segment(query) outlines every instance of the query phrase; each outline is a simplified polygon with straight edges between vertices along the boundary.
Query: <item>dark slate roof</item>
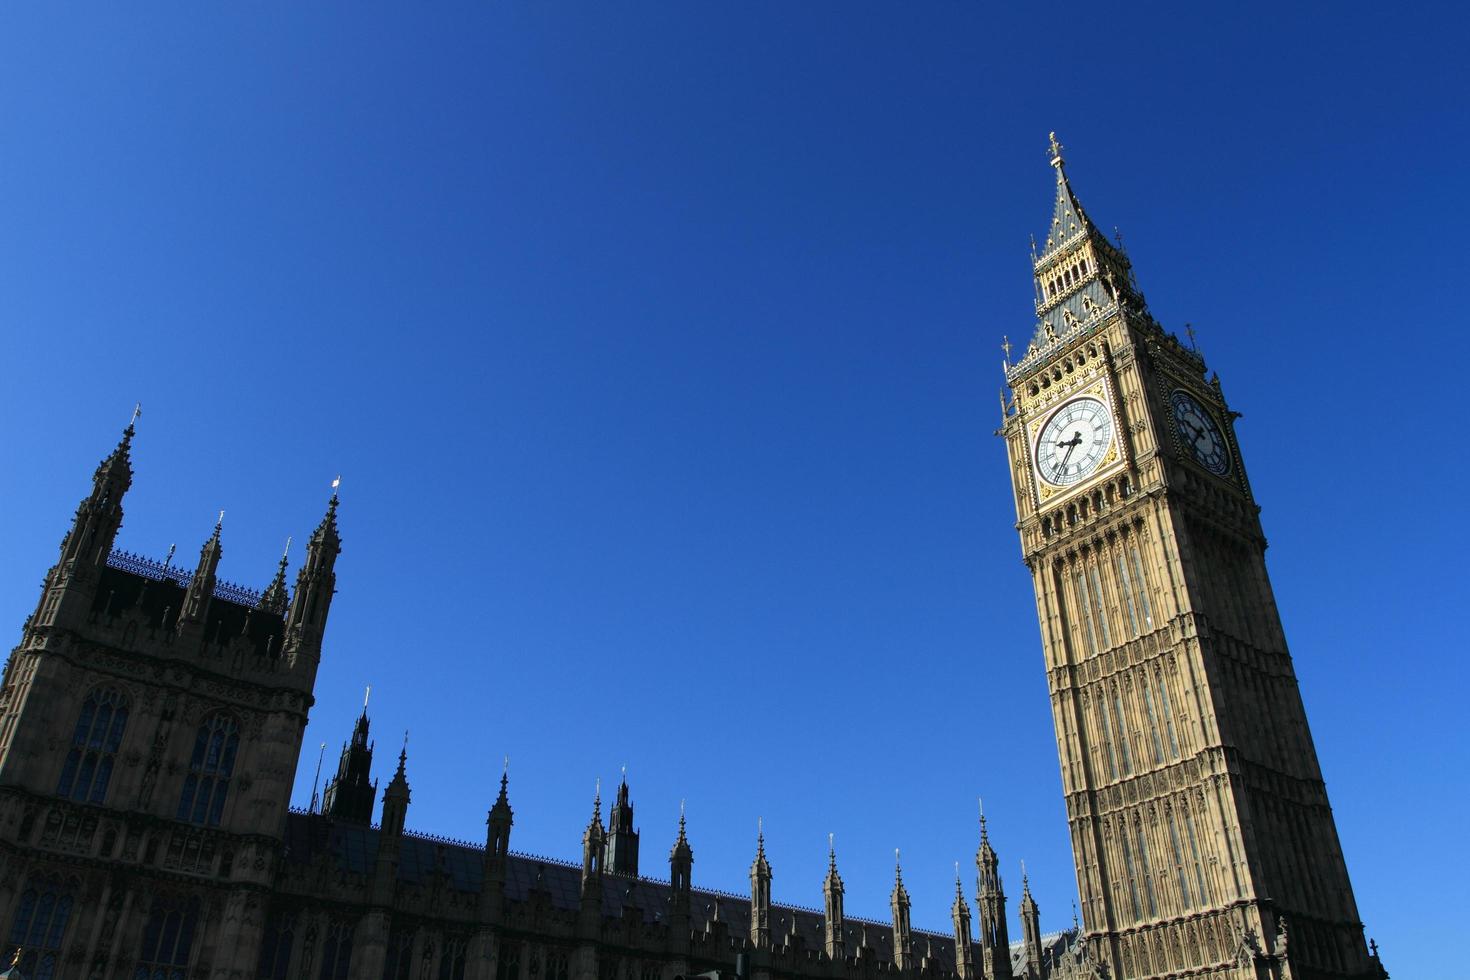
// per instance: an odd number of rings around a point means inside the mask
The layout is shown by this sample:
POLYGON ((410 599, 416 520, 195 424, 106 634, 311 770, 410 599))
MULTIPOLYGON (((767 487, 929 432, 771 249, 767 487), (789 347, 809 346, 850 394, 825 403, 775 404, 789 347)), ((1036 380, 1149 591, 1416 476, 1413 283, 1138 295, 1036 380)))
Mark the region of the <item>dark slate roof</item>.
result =
MULTIPOLYGON (((285 841, 287 863, 303 867, 324 856, 342 872, 371 875, 378 848, 379 828, 333 820, 322 815, 293 812, 287 818, 285 841)), ((413 884, 425 883, 434 873, 447 875, 451 888, 476 893, 483 887, 483 849, 475 845, 408 832, 403 836, 398 873, 399 880, 413 884)), ((557 859, 512 853, 505 892, 512 901, 525 901, 533 890, 546 891, 553 908, 576 912, 580 903, 581 866, 557 859)), ((643 922, 663 921, 668 914, 670 886, 664 881, 608 874, 603 878, 602 915, 619 919, 629 910, 636 911, 643 922)), ((696 888, 691 895, 691 928, 705 931, 716 918, 734 935, 749 935, 749 897, 696 888)), ((810 949, 822 948, 824 919, 818 910, 772 904, 771 932, 778 945, 795 932, 810 949)), ((892 956, 892 924, 847 916, 845 944, 850 956, 865 944, 884 959, 892 956)), ((944 969, 954 969, 954 943, 952 935, 913 930, 914 953, 918 956, 934 955, 944 969)))

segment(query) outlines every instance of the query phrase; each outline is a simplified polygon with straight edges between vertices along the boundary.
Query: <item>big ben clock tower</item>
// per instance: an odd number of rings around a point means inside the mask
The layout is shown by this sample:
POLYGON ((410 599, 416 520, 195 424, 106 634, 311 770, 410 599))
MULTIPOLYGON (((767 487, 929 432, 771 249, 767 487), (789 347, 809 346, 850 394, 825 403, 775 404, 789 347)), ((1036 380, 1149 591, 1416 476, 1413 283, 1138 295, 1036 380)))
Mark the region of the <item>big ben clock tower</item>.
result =
POLYGON ((1182 976, 1291 980, 1386 976, 1367 947, 1263 557, 1266 544, 1222 389, 1198 353, 1161 328, 1148 312, 1126 256, 1097 230, 1074 196, 1053 134, 1056 199, 1045 243, 1034 259, 1038 327, 1022 358, 1007 368, 1006 438, 1024 558, 1033 577, 1089 957, 1099 975, 1117 978, 1182 976))

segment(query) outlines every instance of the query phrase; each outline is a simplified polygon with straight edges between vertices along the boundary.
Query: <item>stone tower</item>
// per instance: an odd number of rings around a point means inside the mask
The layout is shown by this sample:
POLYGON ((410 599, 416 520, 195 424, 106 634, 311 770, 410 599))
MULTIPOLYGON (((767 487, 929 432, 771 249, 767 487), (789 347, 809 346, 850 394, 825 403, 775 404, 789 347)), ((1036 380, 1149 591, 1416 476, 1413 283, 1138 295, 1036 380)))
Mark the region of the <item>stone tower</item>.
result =
POLYGON ((1024 558, 1033 577, 1089 956, 1113 978, 1165 976, 1340 978, 1380 975, 1367 949, 1264 560, 1266 543, 1222 388, 1195 349, 1167 332, 1150 316, 1126 255, 1098 231, 1072 193, 1056 137, 1051 139, 1057 194, 1044 246, 1033 257, 1038 327, 1020 362, 1008 365, 1004 425, 1024 558), (1288 954, 1280 922, 1288 915, 1292 936, 1288 954))
POLYGON ((11 923, 10 949, 22 948, 21 970, 31 976, 117 976, 140 971, 169 975, 186 964, 195 932, 209 931, 210 950, 223 964, 251 960, 259 949, 266 893, 274 880, 334 582, 333 566, 339 550, 335 495, 312 540, 293 595, 286 596, 283 562, 268 590, 258 594, 219 579, 224 516, 214 525, 192 570, 114 549, 132 476, 130 454, 134 428, 131 424, 95 473, 92 490, 81 502, 0 683, 0 851, 9 863, 0 890, 0 922, 11 923))

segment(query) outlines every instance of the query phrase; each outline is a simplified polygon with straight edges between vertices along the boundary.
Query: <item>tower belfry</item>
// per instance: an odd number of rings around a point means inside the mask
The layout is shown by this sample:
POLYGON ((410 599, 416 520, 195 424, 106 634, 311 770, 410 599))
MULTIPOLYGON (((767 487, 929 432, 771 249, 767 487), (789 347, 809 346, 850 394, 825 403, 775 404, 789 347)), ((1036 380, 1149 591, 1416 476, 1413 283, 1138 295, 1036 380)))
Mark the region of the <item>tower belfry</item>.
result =
POLYGON ((1036 328, 1022 359, 1007 366, 1003 424, 1024 558, 1033 576, 1089 956, 1113 978, 1159 977, 1184 973, 1222 977, 1348 978, 1374 976, 1264 561, 1265 539, 1218 377, 1206 382, 1204 360, 1150 316, 1126 255, 1097 229, 1072 189, 1054 134, 1049 149, 1057 180, 1051 224, 1034 261, 1036 328), (1287 914, 1292 926, 1289 953, 1280 921, 1287 914))

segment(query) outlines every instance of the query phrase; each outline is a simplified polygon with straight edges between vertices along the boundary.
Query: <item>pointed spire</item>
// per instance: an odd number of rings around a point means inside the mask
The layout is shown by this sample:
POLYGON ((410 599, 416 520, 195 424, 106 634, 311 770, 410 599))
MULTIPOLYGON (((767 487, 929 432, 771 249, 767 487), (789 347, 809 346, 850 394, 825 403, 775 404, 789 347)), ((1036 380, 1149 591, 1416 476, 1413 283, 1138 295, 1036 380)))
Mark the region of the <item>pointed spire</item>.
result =
POLYGON ((829 832, 829 868, 823 884, 824 902, 824 950, 830 960, 839 961, 845 958, 844 913, 843 904, 844 886, 837 868, 835 856, 835 836, 829 832))
POLYGON ((286 573, 292 537, 288 536, 274 578, 263 594, 256 608, 278 614, 283 614, 290 602, 286 586, 286 573))
POLYGON ((406 776, 406 753, 409 733, 406 729, 395 773, 383 793, 382 826, 384 833, 396 836, 402 833, 406 819, 406 813, 410 798, 410 789, 406 776))
POLYGON ((910 899, 903 883, 899 849, 895 848, 895 883, 891 896, 891 906, 893 917, 893 949, 894 963, 897 969, 904 970, 917 965, 914 961, 910 916, 910 899))
POLYGON ((1131 266, 1121 247, 1109 242, 1086 213, 1072 189, 1065 168, 1061 144, 1053 133, 1049 134, 1048 160, 1056 171, 1056 188, 1052 220, 1039 254, 1032 253, 1037 300, 1036 313, 1039 320, 1030 350, 1039 349, 1074 332, 1093 326, 1117 307, 1142 308, 1142 297, 1129 288, 1133 282, 1131 266))
POLYGON ((1023 891, 1020 906, 1020 914, 1023 932, 1024 966, 1023 977, 1027 980, 1042 980, 1043 974, 1039 909, 1029 890, 1029 879, 1026 873, 1024 859, 1021 863, 1023 886, 1023 891))
POLYGON ((634 812, 626 776, 627 768, 625 764, 621 771, 621 778, 614 804, 609 814, 608 837, 608 859, 611 871, 616 874, 637 876, 639 857, 639 834, 634 825, 634 812))

